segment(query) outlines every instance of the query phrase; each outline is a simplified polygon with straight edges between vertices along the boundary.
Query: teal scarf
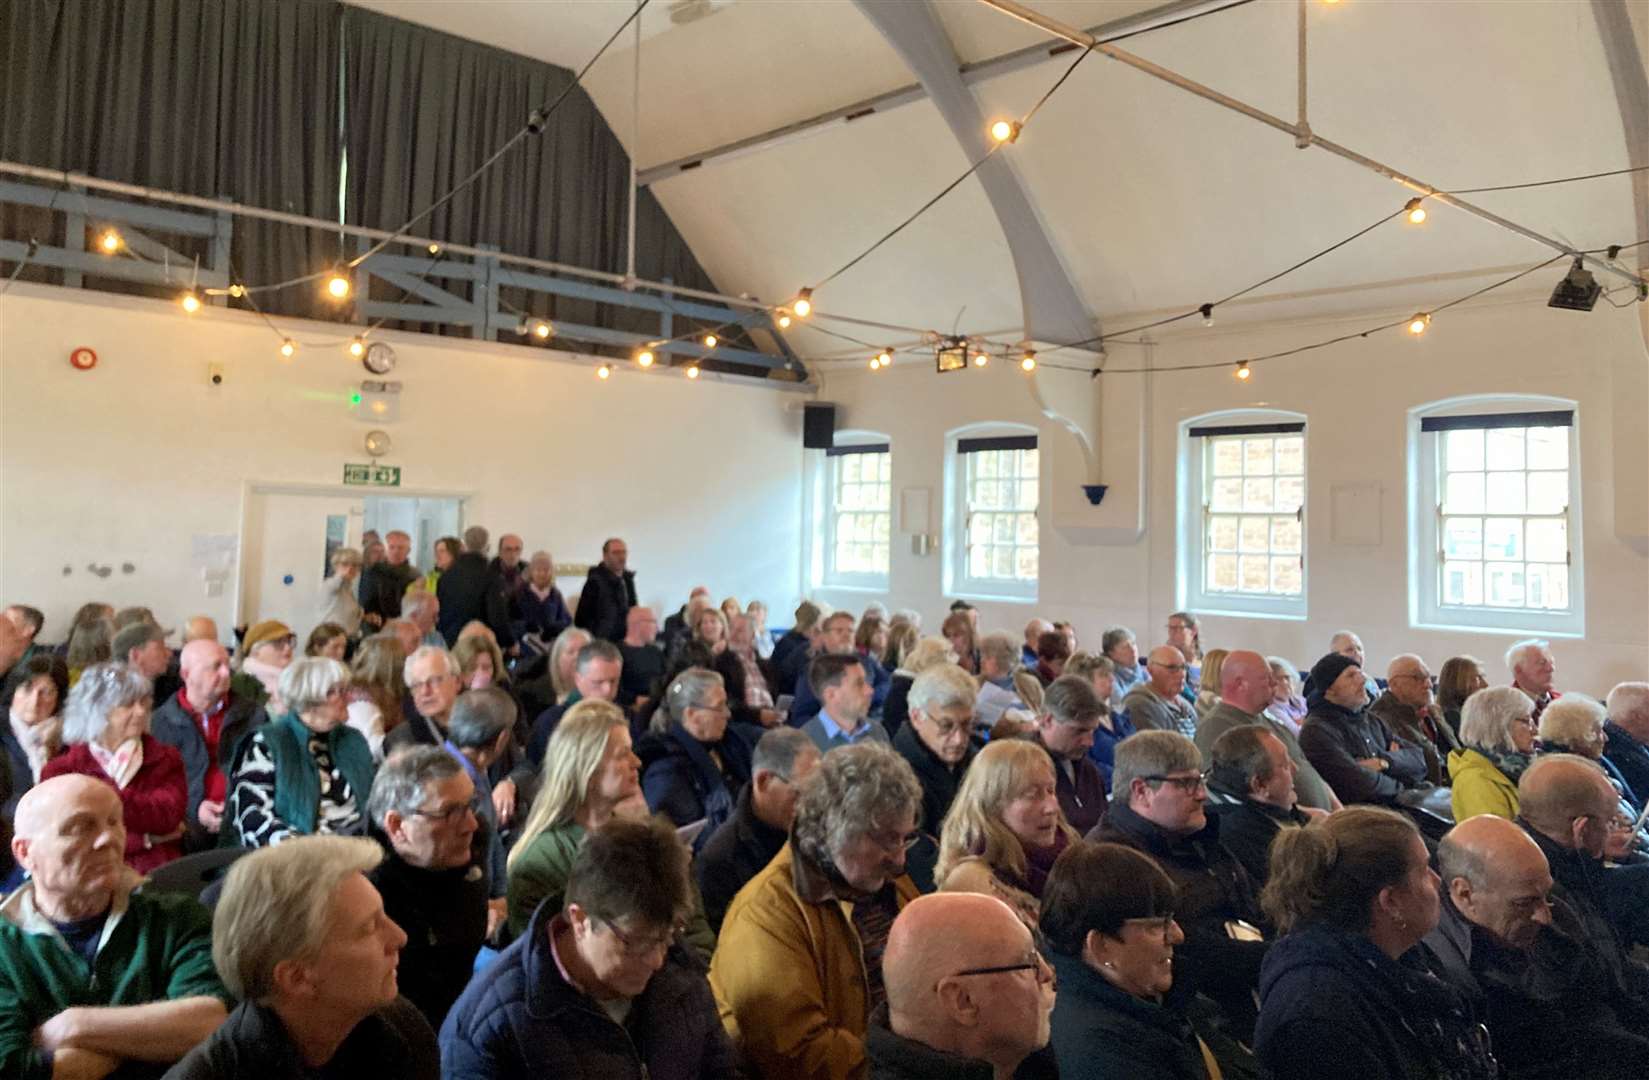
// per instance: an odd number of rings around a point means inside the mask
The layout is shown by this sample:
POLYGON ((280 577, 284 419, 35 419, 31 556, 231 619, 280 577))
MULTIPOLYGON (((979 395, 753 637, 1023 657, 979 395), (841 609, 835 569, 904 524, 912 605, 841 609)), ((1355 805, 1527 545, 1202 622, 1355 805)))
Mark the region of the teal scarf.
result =
MULTIPOLYGON (((299 832, 308 835, 314 833, 318 822, 320 795, 320 778, 316 761, 309 751, 309 743, 314 734, 294 713, 287 713, 273 720, 262 730, 276 767, 274 813, 299 832)), ((376 770, 368 743, 360 733, 347 725, 341 724, 320 738, 325 741, 334 767, 348 784, 365 825, 367 800, 376 770)))

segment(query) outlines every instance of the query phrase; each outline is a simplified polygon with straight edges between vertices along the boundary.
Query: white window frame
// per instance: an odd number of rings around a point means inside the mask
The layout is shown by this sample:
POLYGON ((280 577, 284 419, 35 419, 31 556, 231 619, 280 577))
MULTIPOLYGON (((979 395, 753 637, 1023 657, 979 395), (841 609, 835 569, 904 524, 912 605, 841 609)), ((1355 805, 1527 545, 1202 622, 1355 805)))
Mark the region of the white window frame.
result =
POLYGON ((1220 411, 1190 418, 1180 423, 1177 485, 1176 602, 1180 609, 1227 616, 1299 620, 1307 618, 1309 589, 1309 549, 1311 449, 1309 428, 1305 414, 1285 410, 1249 409, 1220 411), (1276 428, 1300 426, 1304 442, 1303 499, 1299 514, 1301 529, 1301 590, 1298 596, 1232 593, 1207 589, 1206 559, 1209 548, 1208 515, 1206 508, 1208 445, 1215 436, 1193 435, 1193 429, 1253 429, 1255 434, 1285 435, 1276 428))
POLYGON ((1461 396, 1419 406, 1409 411, 1410 623, 1416 627, 1552 637, 1582 637, 1585 633, 1585 593, 1580 438, 1581 410, 1574 400, 1538 395, 1461 396), (1570 608, 1562 610, 1445 605, 1441 601, 1442 547, 1440 532, 1441 506, 1441 433, 1422 431, 1423 422, 1429 418, 1566 411, 1573 416, 1568 429, 1568 466, 1569 500, 1565 511, 1568 549, 1570 608))
POLYGON ((948 595, 989 601, 1034 602, 1038 597, 1040 574, 1045 546, 1041 542, 1046 531, 1043 509, 1047 504, 1047 465, 1038 431, 1028 426, 1005 424, 988 424, 951 432, 947 440, 945 559, 945 590, 948 595), (968 440, 993 438, 1036 439, 1038 458, 1036 521, 1038 528, 1038 577, 1032 580, 974 577, 969 573, 968 560, 969 489, 968 480, 969 458, 976 455, 961 450, 968 440))
POLYGON ((813 473, 813 537, 810 580, 815 587, 853 589, 885 593, 889 587, 892 556, 897 537, 892 517, 891 439, 875 432, 837 432, 834 450, 814 452, 816 457, 813 473), (890 473, 888 504, 884 510, 854 511, 886 514, 889 526, 889 571, 874 573, 838 571, 835 564, 837 515, 835 505, 840 462, 860 446, 869 454, 871 446, 888 448, 876 455, 889 461, 890 473))

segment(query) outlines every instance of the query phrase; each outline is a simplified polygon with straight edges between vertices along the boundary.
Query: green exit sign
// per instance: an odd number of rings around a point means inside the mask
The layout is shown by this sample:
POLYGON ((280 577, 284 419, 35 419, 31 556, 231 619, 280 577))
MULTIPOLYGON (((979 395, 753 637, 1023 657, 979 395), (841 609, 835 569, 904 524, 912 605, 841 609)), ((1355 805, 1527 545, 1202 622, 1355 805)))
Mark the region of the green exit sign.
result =
POLYGON ((372 464, 346 464, 344 466, 343 482, 347 485, 393 487, 399 487, 401 482, 401 467, 372 464))

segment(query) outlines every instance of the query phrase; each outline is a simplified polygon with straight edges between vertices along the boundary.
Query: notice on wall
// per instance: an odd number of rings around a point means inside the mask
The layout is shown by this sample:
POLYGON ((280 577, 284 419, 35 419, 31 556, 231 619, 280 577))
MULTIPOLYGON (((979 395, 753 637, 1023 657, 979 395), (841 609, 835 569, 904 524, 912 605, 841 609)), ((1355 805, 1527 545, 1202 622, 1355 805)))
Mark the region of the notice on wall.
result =
POLYGON ((346 464, 343 470, 343 483, 347 485, 363 486, 400 487, 401 471, 400 467, 368 463, 358 464, 346 464))

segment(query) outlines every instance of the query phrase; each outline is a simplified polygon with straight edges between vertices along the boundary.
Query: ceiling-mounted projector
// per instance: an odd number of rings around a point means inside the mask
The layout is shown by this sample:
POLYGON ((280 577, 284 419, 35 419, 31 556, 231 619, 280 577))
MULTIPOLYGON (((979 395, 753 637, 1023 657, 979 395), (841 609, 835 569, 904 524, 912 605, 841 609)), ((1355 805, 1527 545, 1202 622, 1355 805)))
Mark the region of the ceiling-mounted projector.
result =
POLYGON ((1548 302, 1548 307, 1589 312, 1593 309, 1602 291, 1593 274, 1585 268, 1583 260, 1577 257, 1567 275, 1558 283, 1548 302))

